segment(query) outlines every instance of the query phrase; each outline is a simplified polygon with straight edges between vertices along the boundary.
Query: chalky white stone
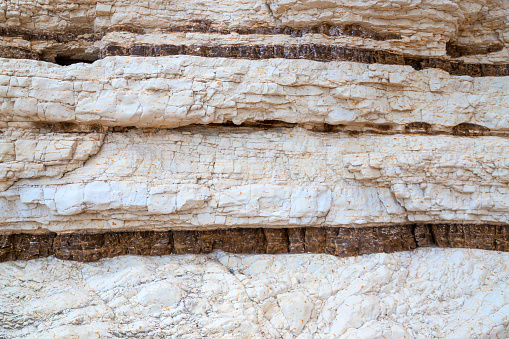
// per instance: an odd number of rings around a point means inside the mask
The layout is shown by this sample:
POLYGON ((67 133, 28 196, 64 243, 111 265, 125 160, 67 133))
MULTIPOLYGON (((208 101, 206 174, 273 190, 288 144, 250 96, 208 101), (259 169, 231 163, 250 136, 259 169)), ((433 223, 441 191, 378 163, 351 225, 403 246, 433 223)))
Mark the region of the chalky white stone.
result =
POLYGON ((509 139, 500 137, 465 138, 449 136, 375 135, 347 136, 339 134, 315 133, 300 128, 259 131, 239 128, 146 131, 134 130, 127 133, 109 133, 100 151, 80 167, 68 172, 62 177, 57 176, 20 180, 0 194, 0 208, 4 211, 0 223, 3 230, 48 229, 54 231, 89 229, 160 229, 183 228, 206 229, 245 226, 249 227, 350 226, 356 227, 389 223, 428 222, 486 222, 507 223, 509 204, 509 164, 505 156, 509 151, 509 139))
POLYGON ((494 251, 431 248, 393 254, 377 254, 343 259, 327 255, 235 255, 218 252, 207 255, 174 255, 158 257, 125 256, 92 263, 65 262, 52 258, 0 263, 0 313, 2 317, 1 338, 62 338, 77 337, 98 338, 170 336, 174 337, 249 338, 462 338, 508 337, 509 333, 508 254, 494 251))
POLYGON ((107 126, 163 127, 170 128, 195 124, 223 123, 229 121, 238 124, 256 121, 277 120, 289 123, 326 123, 334 125, 352 125, 361 123, 386 124, 399 128, 407 123, 418 122, 428 123, 438 130, 443 127, 452 127, 462 123, 474 123, 498 131, 509 131, 509 96, 505 95, 509 86, 509 77, 486 77, 452 76, 438 69, 415 70, 409 66, 389 65, 278 59, 264 60, 252 60, 175 56, 171 57, 108 57, 91 65, 79 64, 64 67, 44 62, 30 60, 0 59, 0 118, 3 123, 30 121, 74 122, 82 124, 98 123, 107 126))

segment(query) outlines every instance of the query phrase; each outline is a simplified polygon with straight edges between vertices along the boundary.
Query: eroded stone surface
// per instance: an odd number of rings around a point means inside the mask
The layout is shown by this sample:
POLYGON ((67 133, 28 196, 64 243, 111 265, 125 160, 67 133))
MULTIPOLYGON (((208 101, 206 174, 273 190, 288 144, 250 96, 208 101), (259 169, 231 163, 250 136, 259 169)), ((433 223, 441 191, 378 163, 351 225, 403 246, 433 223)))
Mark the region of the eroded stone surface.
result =
POLYGON ((506 55, 509 29, 508 6, 504 1, 470 0, 401 2, 397 1, 325 1, 237 0, 218 3, 214 1, 194 1, 183 3, 169 3, 162 1, 147 3, 131 1, 90 1, 72 2, 10 1, 3 3, 0 13, 0 26, 11 29, 31 30, 45 34, 60 33, 83 34, 119 30, 148 33, 173 27, 181 27, 196 31, 255 31, 259 27, 267 27, 275 33, 287 27, 293 29, 328 26, 349 27, 354 23, 355 28, 343 29, 340 34, 365 36, 369 40, 379 36, 398 37, 389 43, 396 48, 405 48, 414 53, 445 56, 447 51, 445 43, 452 41, 455 46, 469 46, 470 50, 484 52, 494 44, 503 45, 506 55))
POLYGON ((440 130, 441 125, 450 128, 461 123, 473 123, 494 130, 508 131, 509 127, 509 96, 505 95, 509 84, 509 77, 484 77, 478 78, 451 76, 441 70, 429 69, 417 72, 408 66, 370 65, 346 62, 325 63, 303 60, 253 60, 221 59, 177 56, 152 58, 110 57, 90 65, 79 64, 65 67, 29 60, 1 59, 0 94, 0 117, 2 121, 61 121, 88 124, 98 123, 109 126, 174 127, 196 124, 224 123, 231 120, 236 124, 252 121, 278 120, 290 123, 325 123, 333 125, 352 125, 361 123, 388 124, 400 129, 407 123, 425 122, 440 130))
POLYGON ((506 160, 509 139, 501 137, 473 137, 406 135, 371 135, 349 136, 339 133, 317 133, 298 128, 261 130, 246 128, 215 128, 181 130, 136 130, 108 134, 100 151, 82 166, 67 173, 61 178, 44 178, 19 181, 0 195, 0 202, 3 213, 0 223, 3 230, 35 229, 39 227, 56 231, 84 229, 174 228, 215 228, 245 226, 260 227, 368 225, 414 222, 508 222, 508 164, 506 160))
POLYGON ((389 253, 412 250, 418 247, 427 247, 431 246, 509 251, 509 226, 482 224, 442 224, 390 225, 374 227, 348 227, 266 228, 237 228, 200 231, 194 230, 164 231, 113 231, 102 233, 93 232, 57 233, 44 233, 40 234, 18 233, 0 235, 0 261, 25 260, 49 256, 53 255, 60 259, 86 262, 128 254, 149 255, 209 253, 217 249, 231 253, 262 254, 299 253, 326 253, 342 257, 378 253, 389 253))
POLYGON ((106 44, 101 50, 100 56, 152 56, 189 55, 216 58, 267 59, 281 58, 288 59, 304 59, 323 62, 338 61, 347 61, 374 64, 409 65, 417 70, 432 68, 444 70, 451 75, 480 77, 481 76, 509 76, 509 64, 501 64, 495 65, 483 63, 466 63, 462 61, 452 61, 441 58, 425 58, 412 56, 408 57, 391 51, 362 48, 353 48, 342 45, 326 45, 313 43, 309 44, 291 43, 286 45, 266 45, 262 44, 232 45, 189 45, 185 44, 173 45, 162 44, 158 45, 130 45, 124 46, 117 44, 106 44))
POLYGON ((348 338, 386 337, 397 338, 506 337, 509 320, 508 270, 509 254, 490 251, 450 249, 419 249, 411 252, 342 258, 325 255, 238 255, 215 252, 208 255, 176 255, 157 257, 124 256, 95 263, 77 263, 50 258, 0 264, 0 336, 5 338, 134 337, 176 336, 180 337, 321 338, 341 337, 348 338))
POLYGON ((4 190, 18 180, 23 179, 45 177, 58 177, 81 166, 100 149, 105 136, 103 132, 81 133, 40 133, 40 131, 34 131, 19 129, 3 130, 0 136, 0 190, 4 190))

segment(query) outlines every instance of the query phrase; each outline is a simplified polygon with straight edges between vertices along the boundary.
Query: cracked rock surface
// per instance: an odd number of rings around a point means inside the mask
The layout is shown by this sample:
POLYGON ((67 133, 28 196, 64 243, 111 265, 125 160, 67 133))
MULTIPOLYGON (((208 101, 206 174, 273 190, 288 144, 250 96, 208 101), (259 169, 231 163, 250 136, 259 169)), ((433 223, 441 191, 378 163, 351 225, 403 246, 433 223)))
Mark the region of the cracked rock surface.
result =
POLYGON ((4 212, 0 223, 5 230, 35 229, 41 227, 55 231, 141 227, 174 228, 190 227, 213 228, 244 226, 359 226, 384 223, 427 222, 494 222, 507 223, 508 201, 508 163, 504 155, 508 153, 509 139, 498 137, 469 138, 452 136, 398 135, 388 136, 364 135, 353 137, 331 133, 317 133, 298 128, 259 130, 232 128, 145 131, 133 129, 129 132, 108 134, 99 152, 80 167, 68 172, 63 176, 20 181, 0 194, 0 206, 4 212))
POLYGON ((248 337, 253 338, 467 338, 508 337, 509 313, 508 274, 509 254, 492 251, 431 248, 393 254, 379 254, 339 259, 328 255, 237 255, 215 252, 208 255, 175 255, 156 257, 124 256, 92 263, 77 263, 50 258, 0 263, 0 335, 4 338, 63 338, 76 337, 99 338, 195 337, 226 338, 248 337))
POLYGON ((187 1, 77 0, 1 0, 0 11, 0 338, 454 338, 505 338, 509 336, 509 238, 509 6, 508 0, 191 0, 187 1))
POLYGON ((30 60, 0 59, 2 70, 0 77, 0 118, 3 123, 26 121, 70 122, 111 126, 158 127, 170 128, 192 124, 223 123, 229 121, 239 124, 248 121, 278 120, 289 123, 325 123, 333 125, 362 123, 387 124, 397 127, 414 122, 423 122, 437 127, 452 127, 462 123, 473 123, 495 130, 509 131, 509 96, 505 95, 509 86, 509 77, 480 77, 452 76, 440 70, 432 69, 417 71, 408 66, 390 65, 372 65, 347 62, 333 62, 327 63, 305 60, 248 60, 177 56, 148 58, 126 57, 110 57, 90 65, 78 64, 66 67, 30 60))
MULTIPOLYGON (((506 238, 509 169, 507 160, 509 128, 508 64, 508 6, 505 1, 479 0, 354 1, 262 0, 195 1, 177 3, 165 0, 134 2, 129 0, 31 1, 7 0, 0 4, 0 99, 0 236, 5 258, 24 258, 16 249, 26 247, 28 256, 52 252, 29 240, 42 236, 58 239, 74 239, 71 233, 105 234, 109 231, 167 231, 194 231, 275 228, 284 233, 293 228, 380 227, 373 234, 385 232, 384 227, 426 228, 430 225, 443 225, 443 245, 480 243, 491 249, 505 248, 506 238), (479 242, 465 241, 460 234, 482 234, 479 242)), ((89 253, 88 235, 81 235, 62 247, 89 253)), ((147 248, 160 245, 155 237, 147 248)), ((329 234, 350 233, 332 229, 329 234)), ((124 247, 117 253, 133 253, 124 247)))
MULTIPOLYGON (((56 33, 66 33, 81 34, 81 40, 87 40, 88 35, 114 30, 133 31, 137 33, 149 33, 160 30, 164 31, 176 26, 205 32, 228 31, 235 29, 254 29, 258 27, 287 28, 309 27, 323 24, 336 25, 349 25, 354 23, 364 28, 356 34, 369 40, 378 34, 389 34, 392 38, 389 44, 391 49, 404 49, 415 54, 445 56, 448 48, 452 55, 489 54, 491 45, 496 44, 498 56, 486 58, 490 62, 508 62, 507 46, 509 39, 508 3, 504 1, 478 0, 355 1, 351 0, 344 1, 332 0, 318 1, 304 0, 256 0, 202 1, 170 2, 162 0, 147 2, 125 0, 121 1, 104 0, 96 1, 29 1, 7 0, 0 5, 0 27, 7 29, 20 29, 34 33, 39 38, 56 33), (454 47, 445 48, 450 41, 454 47)), ((12 36, 2 40, 9 45, 17 34, 6 34, 12 36)), ((14 43, 30 45, 31 41, 18 39, 14 43)))

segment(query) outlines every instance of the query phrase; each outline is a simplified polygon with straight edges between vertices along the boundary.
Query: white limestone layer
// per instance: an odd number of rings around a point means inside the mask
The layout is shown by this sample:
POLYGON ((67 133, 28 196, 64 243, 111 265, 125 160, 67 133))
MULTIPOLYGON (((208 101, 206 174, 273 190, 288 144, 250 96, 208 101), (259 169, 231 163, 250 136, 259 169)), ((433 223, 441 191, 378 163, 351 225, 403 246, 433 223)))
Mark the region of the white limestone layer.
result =
POLYGON ((0 263, 0 312, 2 319, 1 338, 123 338, 127 337, 290 338, 501 338, 509 336, 509 270, 509 254, 491 251, 429 248, 408 252, 341 258, 325 255, 235 255, 216 252, 209 255, 174 255, 158 257, 125 256, 92 263, 65 262, 52 258, 0 263))
POLYGON ((181 130, 132 130, 126 133, 110 133, 106 136, 102 148, 82 166, 59 177, 20 180, 0 194, 0 208, 4 211, 0 223, 2 230, 36 229, 41 227, 57 231, 85 229, 154 228, 164 229, 184 227, 202 229, 242 226, 265 227, 322 226, 359 226, 384 223, 431 222, 508 222, 509 202, 509 163, 505 155, 509 153, 509 139, 500 137, 470 137, 402 135, 363 135, 353 137, 341 134, 311 132, 301 128, 264 130, 245 128, 215 128, 181 130))
POLYGON ((409 66, 366 64, 347 62, 321 62, 283 59, 253 60, 177 56, 148 58, 134 57, 108 57, 91 65, 77 64, 66 67, 32 60, 0 59, 0 120, 4 122, 15 121, 61 121, 88 124, 98 123, 109 126, 175 127, 193 124, 223 123, 230 120, 237 124, 249 121, 278 120, 290 123, 327 123, 333 125, 352 125, 362 123, 392 124, 398 127, 411 122, 425 122, 435 126, 451 127, 466 122, 477 124, 496 130, 508 131, 509 127, 509 98, 506 94, 509 86, 509 77, 487 77, 451 76, 442 70, 432 69, 416 71, 409 66))

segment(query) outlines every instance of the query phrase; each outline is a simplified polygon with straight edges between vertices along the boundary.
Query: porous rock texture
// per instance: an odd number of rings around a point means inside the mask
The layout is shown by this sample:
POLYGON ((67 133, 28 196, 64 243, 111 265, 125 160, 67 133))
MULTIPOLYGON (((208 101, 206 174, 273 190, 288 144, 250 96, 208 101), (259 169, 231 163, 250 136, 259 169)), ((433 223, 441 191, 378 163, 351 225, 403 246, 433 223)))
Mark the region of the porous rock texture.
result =
MULTIPOLYGON (((0 203, 1 259, 11 260, 55 254, 63 258, 87 261, 129 252, 132 240, 108 242, 122 232, 137 235, 132 239, 166 246, 162 255, 180 247, 179 231, 200 234, 182 242, 195 253, 234 248, 218 235, 231 230, 244 251, 267 253, 292 252, 296 246, 308 251, 346 255, 403 250, 430 245, 506 249, 509 169, 508 153, 509 109, 508 4, 503 1, 308 1, 254 0, 170 2, 98 1, 4 1, 0 6, 0 203), (314 229, 324 231, 320 246, 303 245, 314 229), (393 234, 375 246, 361 247, 361 241, 393 234)), ((158 254, 148 249, 137 254, 158 254)))
POLYGON ((236 255, 218 251, 207 255, 191 255, 151 257, 125 256, 92 263, 80 263, 49 258, 0 263, 0 337, 5 338, 292 338, 503 338, 508 337, 509 309, 508 277, 509 253, 490 251, 458 249, 419 249, 415 251, 342 258, 322 254, 236 255))

